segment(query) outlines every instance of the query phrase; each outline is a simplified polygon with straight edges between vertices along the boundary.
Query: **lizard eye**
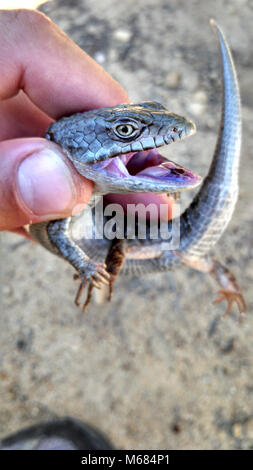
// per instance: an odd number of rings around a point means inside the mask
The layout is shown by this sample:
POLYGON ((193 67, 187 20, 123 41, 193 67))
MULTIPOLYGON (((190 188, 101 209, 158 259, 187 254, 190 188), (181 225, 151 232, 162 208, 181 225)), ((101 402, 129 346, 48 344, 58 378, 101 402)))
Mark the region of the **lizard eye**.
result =
POLYGON ((120 137, 127 138, 134 136, 138 131, 132 124, 121 124, 119 125, 118 125, 114 128, 114 132, 120 137))

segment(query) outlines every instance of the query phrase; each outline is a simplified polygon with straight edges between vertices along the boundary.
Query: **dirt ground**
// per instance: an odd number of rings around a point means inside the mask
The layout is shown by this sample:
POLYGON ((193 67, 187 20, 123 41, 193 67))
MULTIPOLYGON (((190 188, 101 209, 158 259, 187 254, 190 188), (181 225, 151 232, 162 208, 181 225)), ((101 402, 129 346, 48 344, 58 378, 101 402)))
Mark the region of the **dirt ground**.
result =
MULTIPOLYGON (((235 308, 229 318, 223 318, 224 304, 212 305, 217 285, 208 277, 186 268, 167 274, 118 280, 113 301, 102 307, 93 304, 85 316, 73 304, 76 286, 72 279, 73 269, 40 247, 8 233, 1 234, 0 316, 0 437, 28 425, 65 415, 78 417, 100 429, 109 436, 118 449, 253 449, 253 316, 252 206, 253 142, 252 128, 253 110, 253 4, 252 0, 224 0, 204 2, 200 0, 128 0, 121 2, 114 0, 77 0, 67 1, 55 0, 40 8, 126 88, 133 102, 151 99, 164 103, 171 111, 188 116, 195 121, 198 131, 194 137, 167 150, 172 159, 205 176, 211 159, 218 129, 221 102, 217 47, 214 36, 209 26, 209 18, 214 17, 222 27, 232 48, 241 87, 243 116, 243 143, 240 179, 240 196, 233 219, 215 250, 215 255, 235 273, 246 297, 249 311, 242 325, 238 321, 238 313, 235 308)), ((184 205, 190 199, 184 196, 184 205)))

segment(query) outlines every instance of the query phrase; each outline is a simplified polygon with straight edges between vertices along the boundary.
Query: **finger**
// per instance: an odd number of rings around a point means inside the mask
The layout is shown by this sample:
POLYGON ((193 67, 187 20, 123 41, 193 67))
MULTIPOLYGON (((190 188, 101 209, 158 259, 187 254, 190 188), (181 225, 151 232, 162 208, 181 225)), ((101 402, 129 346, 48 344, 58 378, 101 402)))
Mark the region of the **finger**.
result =
POLYGON ((19 139, 0 142, 0 230, 10 230, 18 228, 25 224, 39 222, 45 220, 64 217, 76 214, 86 205, 92 193, 93 183, 78 174, 56 144, 50 142, 45 139, 33 138, 29 139, 19 139))
POLYGON ((24 92, 20 91, 18 95, 12 98, 0 102, 0 120, 1 124, 0 129, 0 141, 21 137, 33 137, 35 136, 40 137, 44 136, 47 129, 53 120, 48 115, 42 111, 35 105, 32 102, 24 92))
POLYGON ((59 28, 40 12, 29 10, 0 11, 1 48, 0 53, 1 72, 0 91, 0 99, 6 99, 15 95, 21 87, 28 96, 32 102, 50 116, 54 118, 80 110, 94 109, 104 106, 109 106, 128 101, 127 95, 118 83, 111 77, 90 57, 69 39, 59 28))

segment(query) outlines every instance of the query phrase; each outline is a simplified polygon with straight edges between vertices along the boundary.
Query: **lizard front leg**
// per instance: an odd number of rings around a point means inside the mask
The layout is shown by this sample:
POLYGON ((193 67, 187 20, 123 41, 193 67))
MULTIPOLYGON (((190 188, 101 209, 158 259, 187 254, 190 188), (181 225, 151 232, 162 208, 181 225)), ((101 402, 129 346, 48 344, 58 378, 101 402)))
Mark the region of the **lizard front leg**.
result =
POLYGON ((67 260, 77 271, 82 282, 89 282, 89 293, 94 288, 92 287, 100 288, 101 284, 109 284, 110 279, 110 275, 106 270, 106 265, 104 264, 95 262, 86 255, 71 238, 70 229, 71 217, 57 220, 48 223, 47 228, 48 237, 51 243, 55 246, 58 251, 60 256, 67 260))

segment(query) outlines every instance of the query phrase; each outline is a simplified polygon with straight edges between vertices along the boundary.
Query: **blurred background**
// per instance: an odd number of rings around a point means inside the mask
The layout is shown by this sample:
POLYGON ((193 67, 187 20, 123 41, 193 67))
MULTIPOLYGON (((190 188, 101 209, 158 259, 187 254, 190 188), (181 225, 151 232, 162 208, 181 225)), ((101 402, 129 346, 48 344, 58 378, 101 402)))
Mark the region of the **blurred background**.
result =
MULTIPOLYGON (((76 285, 72 279, 73 269, 40 247, 12 234, 2 233, 0 237, 0 397, 0 437, 28 425, 66 415, 78 417, 104 431, 119 449, 253 449, 253 321, 252 314, 253 296, 252 187, 253 51, 253 0, 191 0, 128 0, 121 2, 114 0, 52 0, 39 8, 125 87, 132 101, 157 100, 176 113, 186 115, 196 122, 198 132, 193 138, 165 150, 172 159, 204 176, 208 169, 214 148, 219 125, 221 101, 217 46, 208 19, 215 18, 225 33, 232 50, 241 86, 243 117, 243 142, 240 178, 240 196, 233 219, 214 251, 216 256, 234 272, 246 297, 249 311, 242 324, 238 322, 238 312, 235 307, 229 318, 224 318, 225 304, 212 305, 217 288, 209 277, 186 268, 170 273, 134 278, 119 277, 112 302, 103 306, 91 305, 85 316, 74 304, 76 285)), ((193 197, 192 193, 183 197, 184 206, 193 197)), ((2 1, 0 5, 4 9, 10 2, 2 1)))

